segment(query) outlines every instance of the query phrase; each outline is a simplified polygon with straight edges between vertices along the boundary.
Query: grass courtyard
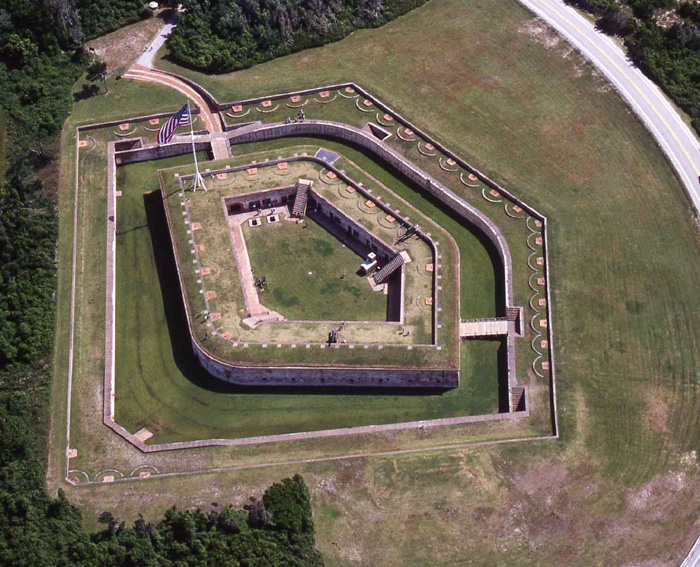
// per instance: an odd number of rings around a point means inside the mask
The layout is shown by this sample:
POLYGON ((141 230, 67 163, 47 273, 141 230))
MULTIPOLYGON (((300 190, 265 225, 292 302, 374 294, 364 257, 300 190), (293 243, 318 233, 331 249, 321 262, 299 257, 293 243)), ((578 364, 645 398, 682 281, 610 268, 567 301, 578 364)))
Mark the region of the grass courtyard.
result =
MULTIPOLYGON (((243 321, 248 312, 243 300, 235 257, 231 252, 231 237, 226 222, 221 222, 221 197, 227 198, 239 193, 277 186, 285 179, 287 183, 301 176, 317 180, 316 190, 340 209, 386 242, 393 242, 397 233, 396 225, 387 225, 383 215, 376 214, 376 209, 363 211, 364 200, 344 197, 343 184, 328 181, 322 166, 303 159, 290 162, 281 175, 275 166, 263 161, 279 157, 281 148, 290 159, 295 154, 315 154, 323 140, 307 139, 302 147, 298 145, 299 139, 255 147, 255 154, 246 146, 238 148, 232 159, 217 164, 218 168, 234 167, 218 185, 213 180, 207 192, 181 192, 180 178, 190 172, 187 167, 161 171, 160 175, 168 219, 188 303, 193 333, 202 345, 209 326, 196 316, 205 308, 220 315, 215 329, 228 334, 206 342, 206 351, 234 363, 264 364, 370 364, 374 366, 458 368, 457 311, 451 306, 456 305, 458 249, 447 232, 415 208, 410 209, 412 216, 436 232, 434 238, 443 245, 442 274, 444 287, 441 301, 451 308, 437 314, 443 328, 440 348, 406 349, 404 345, 423 345, 432 343, 432 310, 416 306, 432 288, 432 279, 417 271, 432 255, 429 245, 420 238, 411 238, 396 246, 416 260, 405 272, 403 296, 406 334, 400 334, 397 325, 348 320, 342 338, 348 345, 369 344, 368 349, 324 348, 329 332, 338 325, 321 321, 284 321, 251 327, 243 321), (252 160, 259 162, 255 176, 246 172, 252 160), (198 272, 199 265, 212 270, 202 278, 198 272), (314 348, 297 349, 292 344, 307 343, 314 348), (205 303, 203 291, 217 293, 205 303), (287 348, 267 348, 269 343, 276 343, 287 348), (189 232, 189 221, 201 227, 189 232), (201 248, 193 261, 193 245, 201 248), (390 347, 382 350, 377 343, 390 347)), ((365 172, 364 168, 374 160, 363 157, 362 168, 349 160, 342 160, 351 179, 373 189, 375 197, 396 199, 398 195, 365 172)))
POLYGON ((285 316, 288 320, 365 321, 386 321, 387 299, 385 293, 373 291, 367 281, 356 273, 360 263, 364 260, 339 240, 308 217, 302 225, 286 221, 271 225, 265 222, 259 227, 244 226, 244 233, 252 267, 256 277, 266 277, 267 289, 259 294, 261 303, 285 316))
MULTIPOLYGON (((436 0, 381 29, 356 32, 344 41, 221 78, 191 74, 223 101, 347 79, 357 80, 549 216, 562 439, 558 442, 518 443, 414 455, 389 456, 160 479, 117 486, 67 487, 70 499, 84 506, 89 523, 105 508, 126 519, 135 519, 140 510, 150 519, 171 505, 186 506, 234 501, 286 475, 302 471, 311 489, 319 544, 330 567, 357 565, 455 565, 466 560, 476 565, 590 565, 675 564, 695 534, 700 480, 694 451, 700 450, 699 379, 700 308, 690 293, 700 278, 697 230, 687 211, 687 201, 658 148, 615 93, 575 54, 515 2, 468 3, 456 0, 436 0)), ((249 416, 252 430, 264 431, 261 407, 277 425, 301 415, 307 420, 313 406, 328 414, 412 411, 413 398, 394 399, 375 411, 358 397, 346 397, 344 405, 326 397, 214 393, 197 385, 185 373, 188 364, 177 358, 183 344, 169 340, 133 351, 120 379, 140 406, 128 418, 133 423, 166 407, 172 414, 164 428, 200 427, 204 412, 226 414, 219 431, 229 433, 249 416), (149 379, 149 372, 169 378, 154 403, 149 379)), ((104 225, 89 215, 104 209, 100 190, 80 196, 81 223, 79 270, 77 364, 74 382, 73 439, 97 464, 156 462, 113 440, 100 438, 101 416, 94 413, 100 365, 99 306, 103 297, 101 264, 91 251, 103 243, 104 225)), ((75 123, 162 109, 171 94, 163 88, 125 83, 105 97, 76 104, 65 134, 59 258, 59 314, 50 481, 54 491, 61 486, 58 463, 64 454, 66 366, 73 194, 71 128, 75 123)), ((146 333, 168 322, 158 281, 147 281, 139 292, 155 299, 142 305, 146 333)), ((221 464, 207 451, 196 457, 181 453, 161 457, 163 471, 184 462, 193 467, 221 464)), ((300 455, 297 444, 287 444, 277 452, 278 460, 300 455)), ((344 439, 318 445, 352 453, 355 447, 344 439)), ((134 230, 148 251, 150 235, 134 230)), ((103 166, 84 173, 98 179, 103 166)), ((490 302, 478 300, 474 304, 486 312, 490 302)), ((137 307, 131 304, 123 312, 134 317, 137 307)))

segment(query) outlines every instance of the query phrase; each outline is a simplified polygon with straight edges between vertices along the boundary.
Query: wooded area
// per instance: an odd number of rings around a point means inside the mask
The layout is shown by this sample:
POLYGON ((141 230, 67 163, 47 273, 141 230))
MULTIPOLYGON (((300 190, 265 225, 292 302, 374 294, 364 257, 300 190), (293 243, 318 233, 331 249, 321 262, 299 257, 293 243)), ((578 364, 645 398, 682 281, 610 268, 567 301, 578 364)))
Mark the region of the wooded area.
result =
POLYGON ((308 48, 339 40, 359 28, 377 27, 425 3, 426 0, 261 0, 186 0, 183 4, 187 12, 181 16, 168 44, 171 58, 178 63, 196 69, 220 73, 246 68, 258 63, 308 48))
POLYGON ((143 3, 135 2, 80 0, 77 6, 66 0, 50 1, 0 0, 0 165, 6 168, 0 184, 0 563, 3 567, 48 565, 65 566, 277 565, 294 567, 323 565, 315 546, 308 489, 299 475, 271 486, 260 501, 253 500, 240 511, 224 504, 211 512, 169 510, 161 521, 152 524, 140 519, 130 528, 105 511, 100 519, 105 529, 92 535, 83 529, 80 510, 70 504, 62 493, 55 500, 46 493, 43 469, 54 322, 56 277, 55 252, 57 236, 55 163, 61 126, 70 112, 72 87, 91 62, 81 46, 82 41, 142 18, 143 3))
MULTIPOLYGON (((0 147, 0 165, 6 169, 0 177, 0 564, 4 566, 55 565, 176 565, 207 565, 236 560, 251 565, 321 565, 315 546, 308 492, 300 476, 276 485, 242 511, 224 506, 211 513, 170 511, 155 525, 141 520, 128 528, 107 513, 101 517, 106 529, 94 535, 83 531, 80 514, 62 495, 52 500, 44 489, 43 461, 54 324, 56 220, 56 161, 59 131, 70 110, 72 86, 88 67, 91 59, 80 46, 89 39, 151 15, 138 0, 0 0, 0 147)), ((188 13, 182 17, 169 45, 172 58, 183 65, 214 72, 225 72, 340 39, 359 28, 379 26, 427 1, 419 0, 187 0, 188 13)), ((696 3, 671 0, 569 0, 597 15, 600 28, 623 37, 633 59, 692 117, 695 128, 700 131, 700 9, 696 3)))
POLYGON ((692 119, 693 128, 700 133, 700 5, 690 0, 679 2, 674 0, 572 0, 566 0, 597 16, 597 26, 607 33, 623 37, 631 59, 667 93, 692 119))
MULTIPOLYGON (((356 29, 379 26, 423 4, 427 0, 337 0, 330 2, 313 0, 185 0, 186 13, 182 16, 168 44, 170 58, 181 65, 213 73, 223 73, 246 68, 267 60, 341 39, 356 29)), ((693 126, 700 132, 700 5, 690 0, 566 0, 596 15, 600 29, 623 37, 631 58, 693 119, 693 126)))

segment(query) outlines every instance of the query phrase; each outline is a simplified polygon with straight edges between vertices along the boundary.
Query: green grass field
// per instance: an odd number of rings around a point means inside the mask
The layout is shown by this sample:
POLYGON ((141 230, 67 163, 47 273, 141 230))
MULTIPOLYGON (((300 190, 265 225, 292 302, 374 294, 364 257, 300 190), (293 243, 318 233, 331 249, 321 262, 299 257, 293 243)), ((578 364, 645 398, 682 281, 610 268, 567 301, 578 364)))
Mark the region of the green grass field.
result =
MULTIPOLYGON (((502 0, 479 4, 457 0, 436 0, 381 29, 356 32, 344 41, 223 77, 198 75, 177 67, 176 72, 193 76, 223 101, 344 80, 358 81, 484 171, 549 216, 561 441, 490 446, 443 452, 294 465, 153 480, 143 483, 68 489, 70 498, 84 506, 90 523, 106 508, 132 520, 140 510, 151 519, 171 505, 188 506, 230 501, 242 504, 245 496, 294 471, 303 472, 311 489, 319 544, 329 566, 568 565, 575 567, 646 564, 676 565, 695 537, 700 481, 696 452, 700 450, 699 379, 700 309, 693 292, 700 278, 698 234, 681 188, 655 143, 614 92, 575 54, 514 1, 502 0)), ((96 280, 94 297, 84 285, 78 299, 78 364, 74 395, 85 402, 74 407, 74 437, 84 446, 84 463, 142 463, 146 458, 118 442, 96 436, 102 421, 90 411, 98 403, 96 380, 101 374, 99 346, 87 341, 99 322, 95 311, 103 298, 98 264, 91 264, 90 246, 100 246, 102 224, 81 234, 81 266, 96 280)), ((61 427, 65 419, 65 364, 72 200, 70 136, 65 135, 62 171, 59 311, 52 455, 49 470, 52 490, 60 487, 61 427)), ((68 124, 162 107, 168 94, 158 87, 140 86, 113 108, 87 101, 77 105, 68 124)), ((173 367, 164 371, 174 379, 158 402, 164 408, 189 395, 191 406, 173 408, 173 414, 187 416, 223 397, 197 388, 173 367)), ((311 447, 289 443, 282 448, 257 447, 228 461, 304 459, 311 447)), ((226 452, 208 452, 195 457, 180 452, 160 457, 161 468, 221 466, 226 452)), ((361 440, 344 438, 313 444, 315 448, 355 453, 361 440)), ((329 414, 359 411, 353 397, 343 407, 308 397, 329 414)), ((277 408, 281 420, 304 411, 271 396, 266 403, 277 408)), ((229 411, 231 422, 256 409, 247 396, 248 407, 229 411)), ((171 365, 159 348, 140 358, 171 365)), ((98 193, 85 196, 89 205, 103 210, 98 193)), ((382 439, 380 445, 395 447, 402 436, 382 439)), ((396 408, 413 402, 402 397, 396 408)), ((148 391, 146 381, 133 391, 148 391)), ((475 348, 496 348, 487 342, 475 348)))
MULTIPOLYGON (((697 396, 692 386, 698 379, 698 356, 687 337, 700 337, 700 306, 688 300, 687 291, 700 273, 699 255, 685 252, 697 249, 697 230, 691 220, 687 199, 652 138, 636 121, 619 98, 556 38, 550 43, 532 31, 535 26, 527 12, 509 0, 485 6, 443 0, 432 2, 377 31, 362 31, 341 42, 227 76, 208 76, 181 70, 224 100, 235 100, 263 91, 270 93, 338 81, 355 80, 398 108, 436 137, 549 216, 555 318, 562 404, 571 406, 579 390, 592 414, 587 429, 590 446, 596 448, 606 474, 636 486, 666 469, 675 449, 700 446, 692 408, 697 396), (662 403, 667 432, 649 427, 646 414, 657 392, 662 403), (659 321, 674 321, 660 329, 659 321)), ((562 417, 566 436, 568 418, 566 412, 562 417)))
MULTIPOLYGON (((461 380, 459 389, 440 395, 401 395, 389 392, 372 396, 363 391, 342 393, 311 390, 307 392, 231 387, 214 380, 198 366, 191 352, 169 244, 155 170, 187 162, 184 157, 130 165, 119 169, 118 186, 124 195, 118 199, 117 295, 116 420, 133 433, 144 426, 154 433, 153 442, 166 442, 216 437, 230 438, 496 412, 499 406, 500 341, 476 341, 463 344, 461 350, 461 380)), ((473 278, 493 282, 493 266, 477 239, 454 220, 454 236, 460 245, 460 253, 481 261, 462 262, 473 278)), ((280 243, 286 236, 257 242, 255 231, 274 231, 278 226, 263 226, 246 232, 251 258, 278 259, 280 243), (263 243, 264 250, 254 248, 259 243, 263 243)), ((324 248, 336 246, 339 259, 356 264, 358 258, 320 228, 304 229, 289 227, 303 232, 297 246, 316 247, 315 241, 324 234, 324 248)), ((374 171, 397 193, 407 196, 416 192, 375 164, 374 171)), ((436 208, 425 210, 437 223, 449 222, 449 217, 436 208)), ((372 165, 372 160, 359 154, 353 156, 365 169, 372 165)), ((481 301, 493 302, 492 291, 481 296, 481 301)), ((309 143, 315 140, 297 139, 285 144, 309 143)), ((385 296, 378 296, 383 310, 387 309, 385 296)), ((338 151, 353 152, 350 148, 334 145, 338 151)), ((479 296, 473 293, 467 311, 479 296)), ((269 269, 256 268, 256 274, 268 273, 269 269)), ((272 286, 283 275, 271 277, 272 286)), ((304 267, 298 275, 302 280, 307 271, 304 267)), ((348 291, 348 302, 354 302, 354 295, 348 291)), ((247 154, 242 147, 237 153, 247 154)))
MULTIPOLYGON (((186 223, 178 221, 182 216, 183 203, 179 191, 179 176, 190 172, 188 167, 161 172, 165 202, 190 312, 194 336, 202 343, 208 326, 195 316, 206 307, 221 315, 220 329, 231 334, 231 342, 218 337, 202 346, 213 355, 235 362, 257 364, 368 364, 383 366, 458 368, 457 313, 452 308, 440 313, 437 318, 443 329, 440 349, 404 349, 397 345, 427 343, 431 341, 432 320, 430 311, 411 308, 431 287, 430 279, 418 274, 417 265, 432 254, 427 244, 419 239, 410 239, 400 247, 417 260, 407 272, 404 289, 405 325, 411 335, 399 335, 395 326, 358 322, 346 326, 342 337, 352 344, 383 342, 397 346, 387 349, 332 349, 318 348, 333 327, 323 322, 283 322, 250 328, 241 320, 245 313, 237 275, 238 271, 230 251, 230 237, 225 223, 211 222, 221 216, 221 198, 256 188, 278 186, 281 178, 304 176, 319 180, 317 189, 341 209, 386 241, 394 241, 397 227, 382 227, 379 215, 358 210, 359 200, 342 197, 339 183, 328 184, 320 166, 301 161, 291 163, 283 176, 273 167, 260 166, 255 178, 236 173, 219 183, 212 181, 208 192, 187 193, 189 218, 203 226, 193 234, 188 234, 186 223), (201 282, 191 258, 192 241, 205 248, 197 254, 203 266, 211 267, 214 271, 201 282), (305 342, 318 344, 313 349, 280 348, 268 349, 264 343, 288 344, 305 342), (205 304, 202 297, 202 285, 217 292, 217 297, 205 304), (249 342, 248 347, 232 344, 249 342)), ((436 233, 434 237, 442 246, 443 300, 447 306, 455 304, 458 250, 448 233, 413 207, 409 214, 436 233)), ((277 158, 282 147, 290 158, 295 153, 315 153, 322 140, 305 140, 312 145, 298 146, 294 140, 287 140, 284 145, 272 144, 265 150, 249 154, 246 147, 237 148, 237 155, 226 165, 241 166, 256 160, 277 158)), ((343 161, 350 177, 373 188, 377 197, 396 199, 397 195, 348 159, 343 161)))
POLYGON ((387 298, 382 292, 374 292, 364 278, 356 274, 359 264, 364 260, 313 220, 307 219, 306 224, 300 225, 284 222, 272 225, 265 223, 260 227, 243 227, 252 267, 257 277, 266 277, 267 289, 260 294, 260 301, 268 308, 277 311, 290 320, 365 321, 386 321, 387 298))

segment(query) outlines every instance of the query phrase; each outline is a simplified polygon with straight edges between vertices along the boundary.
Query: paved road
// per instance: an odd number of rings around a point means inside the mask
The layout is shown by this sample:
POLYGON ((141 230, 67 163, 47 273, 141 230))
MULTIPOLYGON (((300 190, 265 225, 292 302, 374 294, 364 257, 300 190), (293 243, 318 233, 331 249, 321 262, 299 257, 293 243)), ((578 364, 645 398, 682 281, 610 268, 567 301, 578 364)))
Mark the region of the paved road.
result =
POLYGON ((169 37, 172 30, 176 25, 176 18, 173 14, 166 22, 157 35, 138 59, 136 63, 144 67, 150 68, 153 67, 153 58, 169 37))
POLYGON ((670 160, 682 181, 692 201, 696 213, 700 215, 700 143, 657 86, 629 61, 622 48, 609 37, 597 31, 592 23, 576 11, 559 0, 518 0, 527 8, 546 21, 573 45, 606 76, 646 125, 670 160))
MULTIPOLYGON (((690 129, 664 96, 658 87, 628 60, 622 48, 609 37, 597 31, 592 23, 572 8, 557 0, 519 0, 523 5, 542 18, 584 54, 587 59, 601 71, 616 88, 646 125, 670 160, 682 181, 692 201, 696 213, 700 215, 700 144, 690 129)), ((680 567, 700 567, 700 539, 699 537, 680 567)))
POLYGON ((683 562, 680 567, 696 567, 700 566, 700 537, 695 543, 688 555, 683 562))

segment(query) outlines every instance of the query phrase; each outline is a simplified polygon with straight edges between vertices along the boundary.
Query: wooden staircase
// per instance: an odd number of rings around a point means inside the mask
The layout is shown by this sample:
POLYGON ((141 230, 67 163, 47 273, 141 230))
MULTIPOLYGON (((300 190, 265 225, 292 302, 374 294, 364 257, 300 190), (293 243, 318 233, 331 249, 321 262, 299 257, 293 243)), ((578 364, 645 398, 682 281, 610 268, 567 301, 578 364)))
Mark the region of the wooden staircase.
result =
POLYGON ((292 209, 292 217, 303 219, 305 215, 307 206, 309 185, 305 183, 298 183, 298 187, 292 209))
POLYGON ((373 276, 373 278, 375 285, 380 285, 384 283, 400 266, 404 264, 405 260, 401 254, 397 254, 394 258, 373 276))

